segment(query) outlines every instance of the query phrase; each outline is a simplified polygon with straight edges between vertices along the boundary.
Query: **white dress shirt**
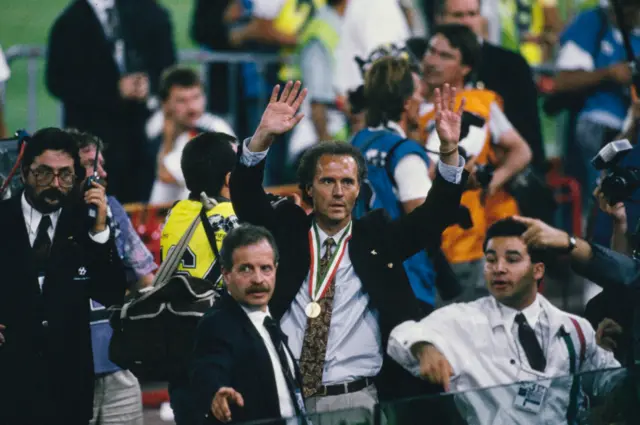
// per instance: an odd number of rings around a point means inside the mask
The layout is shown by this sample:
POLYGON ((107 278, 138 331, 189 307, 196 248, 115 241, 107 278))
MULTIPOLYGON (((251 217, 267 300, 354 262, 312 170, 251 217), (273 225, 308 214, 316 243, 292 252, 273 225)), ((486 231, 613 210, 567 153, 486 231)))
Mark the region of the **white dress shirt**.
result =
MULTIPOLYGON (((469 303, 458 303, 437 310, 419 322, 407 321, 394 328, 389 339, 388 352, 391 357, 412 373, 419 376, 419 361, 411 354, 411 347, 418 342, 427 342, 435 346, 445 357, 451 365, 454 374, 451 380, 450 392, 468 392, 457 395, 456 400, 460 412, 470 425, 479 424, 517 424, 566 423, 565 417, 569 403, 572 378, 558 379, 550 383, 549 378, 566 376, 570 374, 570 360, 568 347, 562 335, 568 331, 576 352, 580 351, 581 343, 571 318, 576 319, 585 336, 585 362, 579 364, 578 372, 621 367, 612 354, 596 345, 594 330, 587 320, 559 310, 539 294, 534 304, 523 311, 531 327, 535 330, 547 362, 544 372, 535 371, 529 365, 517 336, 517 327, 514 323, 517 312, 499 304, 491 295, 469 303), (513 385, 482 391, 470 391, 494 386, 514 384, 520 381, 536 381, 550 384, 542 408, 537 414, 520 410, 513 406, 520 385, 513 385)), ((594 388, 601 389, 612 383, 602 379, 595 379, 594 388)))
MULTIPOLYGON (((33 247, 38 231, 38 227, 43 216, 43 214, 38 211, 29 204, 24 193, 21 195, 21 205, 25 224, 29 239, 30 245, 33 247)), ((61 209, 59 209, 49 214, 51 221, 51 225, 48 230, 48 234, 51 241, 53 244, 55 231, 61 213, 61 209)), ((109 226, 106 226, 106 229, 100 233, 94 234, 89 233, 90 238, 97 243, 103 244, 108 241, 110 234, 109 226)), ((38 276, 39 282, 41 289, 44 281, 44 276, 38 276)))
MULTIPOLYGON (((335 278, 335 292, 323 374, 323 386, 353 381, 362 378, 377 376, 381 368, 383 359, 382 341, 378 320, 378 312, 370 307, 370 296, 363 291, 362 282, 355 272, 349 254, 349 243, 347 244, 342 260, 338 266, 335 278)), ((299 361, 308 320, 304 308, 312 301, 309 295, 309 273, 289 309, 281 319, 281 327, 289 339, 289 345, 295 358, 299 361)), ((321 250, 320 256, 324 256, 326 249, 324 243, 329 236, 319 228, 321 250)), ((332 237, 337 243, 346 231, 346 227, 332 237)))
MULTIPOLYGON (((276 349, 268 331, 264 325, 265 317, 270 316, 269 309, 265 312, 260 310, 251 309, 245 306, 240 305, 245 312, 256 329, 262 338, 268 352, 273 368, 278 395, 280 412, 283 418, 292 417, 296 415, 295 409, 276 349)), ((293 362, 285 348, 287 358, 292 375, 295 376, 295 370, 293 362)))
MULTIPOLYGON (((110 36, 111 27, 109 29, 107 10, 115 8, 115 0, 87 0, 91 7, 94 11, 98 20, 103 28, 106 37, 110 36)), ((124 70, 125 60, 124 40, 120 39, 115 41, 114 59, 120 70, 124 70)))

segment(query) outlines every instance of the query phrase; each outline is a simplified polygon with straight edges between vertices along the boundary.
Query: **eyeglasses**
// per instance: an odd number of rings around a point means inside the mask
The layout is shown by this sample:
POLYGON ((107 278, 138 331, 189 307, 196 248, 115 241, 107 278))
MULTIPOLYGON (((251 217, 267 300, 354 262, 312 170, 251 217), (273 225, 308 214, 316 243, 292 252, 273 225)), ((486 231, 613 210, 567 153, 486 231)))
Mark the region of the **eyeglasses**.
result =
POLYGON ((39 186, 46 186, 50 185, 53 181, 55 177, 58 177, 59 182, 60 186, 65 187, 69 187, 73 186, 76 176, 73 170, 65 169, 60 170, 62 171, 55 172, 51 169, 46 167, 40 167, 35 169, 29 169, 30 172, 32 172, 36 180, 36 184, 39 186))

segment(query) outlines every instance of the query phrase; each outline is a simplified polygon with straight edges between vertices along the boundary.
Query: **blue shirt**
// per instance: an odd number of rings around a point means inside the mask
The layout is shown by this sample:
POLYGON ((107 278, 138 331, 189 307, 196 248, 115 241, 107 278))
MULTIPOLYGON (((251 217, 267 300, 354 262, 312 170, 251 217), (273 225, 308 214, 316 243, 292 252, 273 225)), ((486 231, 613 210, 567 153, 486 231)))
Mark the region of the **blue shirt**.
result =
MULTIPOLYGON (((355 218, 359 218, 371 210, 379 208, 385 209, 394 220, 404 214, 403 208, 395 193, 396 185, 393 179, 395 169, 402 158, 411 155, 417 155, 424 160, 428 167, 429 159, 424 148, 415 141, 406 139, 391 130, 376 130, 364 129, 354 136, 351 143, 362 151, 367 163, 368 178, 363 184, 353 214, 355 218)), ((407 259, 404 263, 405 270, 415 295, 420 300, 434 306, 435 290, 435 273, 432 263, 424 250, 407 259)))
MULTIPOLYGON (((139 279, 157 269, 153 256, 140 239, 122 205, 114 197, 108 196, 109 224, 114 235, 117 251, 124 264, 128 282, 134 283, 139 279)), ((113 332, 109 322, 110 313, 103 305, 90 299, 90 314, 92 346, 95 374, 113 373, 121 369, 109 360, 109 344, 113 332)))
MULTIPOLYGON (((618 63, 627 61, 622 36, 619 30, 612 27, 604 16, 608 12, 596 8, 579 14, 563 33, 560 40, 563 47, 558 57, 558 68, 565 70, 578 69, 589 71, 605 68, 618 63), (602 39, 598 40, 603 25, 607 26, 602 39)), ((581 113, 581 117, 587 117, 592 121, 617 129, 620 129, 630 103, 630 96, 629 87, 612 84, 605 86, 588 97, 581 113)), ((632 48, 636 54, 640 53, 640 34, 634 30, 631 34, 632 48)))

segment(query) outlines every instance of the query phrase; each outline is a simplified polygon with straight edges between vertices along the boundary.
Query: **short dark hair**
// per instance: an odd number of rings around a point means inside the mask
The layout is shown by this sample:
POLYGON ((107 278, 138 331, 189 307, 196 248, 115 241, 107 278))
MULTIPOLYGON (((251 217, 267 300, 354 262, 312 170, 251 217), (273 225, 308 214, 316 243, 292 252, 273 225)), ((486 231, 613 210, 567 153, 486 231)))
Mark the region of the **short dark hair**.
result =
POLYGON ((200 193, 204 191, 210 197, 218 196, 225 182, 226 175, 233 170, 236 162, 236 155, 231 144, 237 142, 235 138, 225 133, 217 132, 206 132, 198 135, 187 143, 183 151, 181 159, 181 167, 185 180, 186 185, 190 192, 199 199, 200 193))
POLYGON ((274 253, 274 263, 277 264, 279 260, 279 253, 275 239, 271 232, 264 227, 248 224, 243 224, 228 232, 224 238, 220 252, 221 267, 229 272, 233 267, 233 254, 237 248, 253 245, 265 240, 271 245, 274 253))
MULTIPOLYGON (((498 221, 491 225, 487 231, 484 243, 483 244, 483 251, 486 252, 487 246, 490 240, 497 237, 521 237, 527 230, 527 226, 511 218, 507 218, 498 221)), ((545 262, 545 254, 543 250, 528 247, 528 252, 531 259, 532 263, 536 263, 545 262)))
POLYGON ((202 85, 199 75, 193 69, 183 66, 173 66, 168 68, 162 73, 158 93, 162 102, 166 101, 169 97, 172 88, 176 86, 184 88, 188 88, 202 85))
POLYGON ((304 152, 301 158, 297 171, 297 176, 302 195, 303 200, 308 203, 312 202, 311 197, 307 194, 306 189, 313 184, 313 180, 315 176, 317 165, 321 157, 325 155, 350 156, 355 160, 358 168, 358 182, 361 184, 367 176, 367 168, 365 160, 360 150, 349 143, 340 141, 324 141, 316 144, 304 152))
POLYGON ((406 41, 406 47, 416 59, 418 62, 422 59, 428 48, 428 40, 423 37, 412 37, 406 41))
POLYGON ((384 124, 388 121, 399 121, 404 110, 405 103, 413 94, 415 88, 412 74, 413 70, 410 61, 402 58, 387 56, 376 61, 367 72, 365 76, 364 91, 367 106, 366 117, 367 125, 373 127, 384 124))
POLYGON ((459 24, 444 24, 436 27, 432 33, 431 38, 438 34, 444 36, 452 47, 460 51, 462 64, 469 66, 472 70, 471 75, 478 67, 481 60, 481 46, 475 33, 467 26, 459 24))
POLYGON ((25 176, 27 176, 31 165, 35 159, 47 150, 62 151, 70 155, 74 163, 74 170, 76 177, 76 181, 82 181, 85 177, 85 170, 80 161, 79 150, 75 140, 67 131, 58 128, 48 127, 37 131, 27 140, 23 156, 21 168, 25 176))
POLYGON ((75 128, 67 128, 66 130, 75 140, 79 150, 82 150, 89 147, 94 147, 100 151, 104 151, 105 145, 103 141, 98 137, 90 133, 81 131, 75 128))

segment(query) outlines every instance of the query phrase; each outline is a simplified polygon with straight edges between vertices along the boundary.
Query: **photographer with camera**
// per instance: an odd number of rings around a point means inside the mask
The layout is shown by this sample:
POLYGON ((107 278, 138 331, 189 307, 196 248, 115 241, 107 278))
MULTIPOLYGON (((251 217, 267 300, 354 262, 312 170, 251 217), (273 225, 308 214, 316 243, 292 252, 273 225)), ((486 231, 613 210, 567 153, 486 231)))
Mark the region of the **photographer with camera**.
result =
MULTIPOLYGON (((457 89, 456 106, 465 101, 462 123, 461 145, 468 159, 474 157, 478 165, 472 170, 468 187, 462 198, 461 204, 470 210, 472 225, 466 228, 456 224, 446 229, 442 237, 442 249, 462 285, 466 288, 458 301, 472 301, 488 293, 483 278, 484 254, 482 246, 488 226, 499 220, 520 213, 515 198, 504 190, 507 183, 530 163, 532 156, 531 149, 502 112, 500 97, 493 91, 466 87, 467 82, 474 80, 473 76, 480 60, 480 46, 477 38, 469 27, 457 24, 446 24, 435 29, 429 41, 427 49, 422 61, 423 69, 423 83, 427 101, 432 103, 434 89, 446 83, 457 89)), ((426 145, 429 151, 437 151, 440 143, 437 133, 433 131, 435 114, 431 103, 422 106, 420 124, 425 134, 426 145)))
POLYGON ((591 162, 595 169, 605 171, 605 175, 594 194, 605 211, 614 216, 618 224, 612 240, 612 250, 573 236, 564 231, 552 227, 538 220, 522 217, 515 217, 517 221, 527 225, 528 229, 523 237, 528 245, 535 248, 551 249, 570 255, 573 267, 578 274, 603 287, 604 291, 597 299, 592 299, 587 307, 587 315, 591 322, 598 324, 597 338, 600 345, 614 352, 621 363, 629 363, 631 359, 630 354, 636 351, 632 345, 632 335, 640 330, 633 329, 634 319, 633 311, 639 306, 637 292, 640 287, 640 260, 637 247, 637 231, 630 245, 624 242, 626 238, 626 213, 623 202, 629 199, 640 186, 640 169, 633 167, 624 167, 620 165, 621 161, 633 148, 627 140, 619 140, 608 143, 591 162))

